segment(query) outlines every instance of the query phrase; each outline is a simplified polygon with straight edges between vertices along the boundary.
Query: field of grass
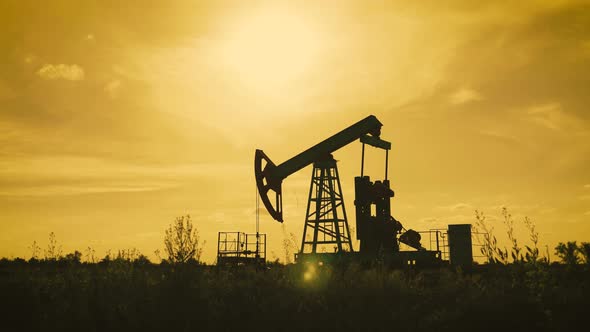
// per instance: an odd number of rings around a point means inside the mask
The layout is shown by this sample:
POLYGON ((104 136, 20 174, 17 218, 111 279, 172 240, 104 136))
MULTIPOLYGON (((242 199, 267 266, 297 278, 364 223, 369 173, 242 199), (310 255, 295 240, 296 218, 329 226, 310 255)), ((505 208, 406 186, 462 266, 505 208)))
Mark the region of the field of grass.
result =
POLYGON ((73 261, 32 261, 0 259, 0 287, 3 331, 177 331, 297 331, 320 330, 369 331, 556 331, 581 330, 576 326, 590 326, 590 269, 584 265, 515 264, 480 266, 469 274, 447 268, 432 270, 393 270, 380 267, 362 268, 353 264, 344 267, 282 265, 274 264, 262 269, 244 267, 224 268, 194 264, 153 264, 145 261, 117 260, 92 264, 73 261))

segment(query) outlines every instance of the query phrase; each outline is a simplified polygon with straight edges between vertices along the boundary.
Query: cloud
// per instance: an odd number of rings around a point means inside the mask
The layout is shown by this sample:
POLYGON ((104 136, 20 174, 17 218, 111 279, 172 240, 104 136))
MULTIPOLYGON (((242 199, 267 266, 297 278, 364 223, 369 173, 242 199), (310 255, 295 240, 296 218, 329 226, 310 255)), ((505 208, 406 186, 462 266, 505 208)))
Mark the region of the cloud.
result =
POLYGON ((34 62, 37 58, 36 56, 32 54, 29 54, 25 56, 23 61, 27 64, 30 64, 34 62))
POLYGON ((151 184, 111 184, 93 185, 95 186, 81 184, 69 185, 56 185, 44 186, 40 185, 27 187, 21 186, 17 188, 0 189, 0 196, 32 197, 51 196, 65 196, 86 194, 107 193, 127 193, 140 192, 157 191, 177 187, 173 184, 161 183, 155 183, 151 184))
POLYGON ((18 158, 10 160, 0 160, 0 196, 56 196, 114 192, 140 192, 164 190, 181 186, 189 181, 204 182, 216 171, 234 174, 243 174, 248 169, 245 165, 237 164, 198 164, 146 165, 106 159, 63 155, 58 155, 50 157, 42 157, 38 156, 18 158))
POLYGON ((511 143, 518 143, 520 144, 521 142, 516 136, 503 133, 498 131, 492 130, 480 130, 479 133, 481 135, 497 139, 503 141, 511 143))
POLYGON ((526 111, 531 121, 545 128, 556 131, 561 131, 571 129, 579 129, 579 124, 577 118, 564 111, 560 103, 548 103, 529 107, 526 111))
POLYGON ((83 68, 76 64, 69 65, 65 64, 60 64, 56 65, 50 64, 45 64, 38 70, 37 74, 42 78, 48 80, 56 80, 61 79, 74 81, 83 80, 85 77, 85 73, 83 68))
POLYGON ((459 203, 455 204, 447 206, 439 206, 438 208, 440 209, 447 210, 452 212, 469 209, 474 210, 473 206, 467 203, 459 203))
POLYGON ((584 186, 585 189, 590 189, 590 184, 587 184, 585 185, 584 186))
POLYGON ((105 85, 104 90, 111 98, 115 98, 118 96, 121 85, 121 81, 119 80, 114 80, 105 85))
POLYGON ((581 195, 583 196, 579 196, 578 199, 583 201, 590 200, 590 195, 581 195))
POLYGON ((417 222, 422 223, 436 223, 438 222, 437 218, 431 217, 426 217, 421 219, 417 222))
POLYGON ((469 223, 474 219, 474 215, 470 215, 458 214, 459 215, 454 215, 447 217, 445 223, 448 224, 456 224, 469 223))
POLYGON ((482 99, 482 97, 480 93, 472 89, 468 88, 462 88, 450 95, 449 100, 451 104, 455 105, 459 105, 480 100, 482 99))

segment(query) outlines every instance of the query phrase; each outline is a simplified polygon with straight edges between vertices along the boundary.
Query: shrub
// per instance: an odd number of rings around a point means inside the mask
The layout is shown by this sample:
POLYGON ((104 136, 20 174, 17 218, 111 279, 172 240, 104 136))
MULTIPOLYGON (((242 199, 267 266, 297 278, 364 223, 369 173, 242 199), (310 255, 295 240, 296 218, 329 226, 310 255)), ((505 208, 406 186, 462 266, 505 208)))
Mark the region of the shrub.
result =
POLYGON ((581 254, 585 264, 590 265, 590 243, 586 242, 582 242, 578 248, 578 252, 581 254))
POLYGON ((580 260, 578 256, 578 247, 576 241, 570 241, 564 244, 560 242, 555 248, 556 254, 565 264, 570 265, 574 265, 578 264, 580 260))
POLYGON ((538 261, 539 255, 538 243, 539 241, 539 234, 536 230, 535 224, 527 217, 525 217, 524 222, 525 226, 529 231, 530 239, 534 246, 524 246, 527 250, 525 257, 526 261, 534 263, 538 261))
POLYGON ((194 227, 190 215, 177 217, 173 223, 166 229, 164 242, 166 251, 168 255, 168 260, 173 263, 184 263, 193 260, 199 261, 202 253, 202 248, 200 245, 200 239, 198 230, 194 227))
POLYGON ((70 263, 77 264, 81 263, 82 255, 82 253, 76 250, 72 253, 68 253, 65 257, 61 257, 60 260, 61 261, 67 262, 70 263))

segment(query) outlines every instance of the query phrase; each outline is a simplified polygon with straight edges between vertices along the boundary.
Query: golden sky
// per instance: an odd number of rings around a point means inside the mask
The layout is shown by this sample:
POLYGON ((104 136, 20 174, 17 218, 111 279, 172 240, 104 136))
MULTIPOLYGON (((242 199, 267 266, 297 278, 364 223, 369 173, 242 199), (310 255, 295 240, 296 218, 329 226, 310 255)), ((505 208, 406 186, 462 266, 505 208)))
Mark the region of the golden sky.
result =
MULTIPOLYGON (((278 164, 372 113, 383 123, 382 137, 392 142, 390 177, 396 196, 392 202, 393 215, 408 228, 421 230, 474 221, 474 209, 483 210, 500 236, 505 232, 500 217, 501 206, 507 206, 517 221, 517 234, 522 243, 528 241, 521 218, 526 214, 537 224, 542 244, 553 248, 558 241, 590 241, 590 2, 584 1, 282 1, 162 1, 158 6, 142 1, 5 1, 0 2, 0 247, 0 256, 31 256, 28 248, 35 239, 43 248, 51 231, 67 252, 92 246, 100 257, 108 250, 136 248, 153 258, 153 250, 162 249, 164 228, 178 215, 191 214, 206 241, 204 259, 214 261, 217 231, 254 231, 255 203, 253 160, 255 148, 261 148, 278 164)), ((268 233, 269 255, 283 258, 283 232, 293 232, 300 242, 311 170, 309 166, 284 181, 285 228, 266 215, 261 215, 261 231, 268 233)), ((361 147, 356 143, 336 152, 350 224, 354 225, 353 177, 359 173, 361 147)), ((382 177, 382 153, 369 150, 367 170, 372 177, 382 177)))

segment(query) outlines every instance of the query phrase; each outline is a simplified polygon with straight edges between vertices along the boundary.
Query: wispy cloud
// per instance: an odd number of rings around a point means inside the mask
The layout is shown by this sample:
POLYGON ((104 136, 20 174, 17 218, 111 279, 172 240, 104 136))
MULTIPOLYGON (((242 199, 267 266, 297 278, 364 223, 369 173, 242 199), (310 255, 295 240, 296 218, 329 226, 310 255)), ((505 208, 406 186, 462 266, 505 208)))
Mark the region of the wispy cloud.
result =
POLYGON ((153 183, 155 184, 139 184, 135 185, 129 184, 125 185, 117 184, 110 185, 90 186, 82 184, 70 185, 38 186, 27 187, 9 188, 0 191, 0 196, 34 197, 49 196, 65 196, 85 194, 110 193, 139 192, 156 191, 175 187, 175 185, 153 183))
POLYGON ((420 218, 419 223, 434 223, 438 222, 437 218, 431 217, 426 217, 421 219, 420 218))
POLYGON ((474 209, 472 205, 467 203, 459 202, 461 203, 458 203, 446 206, 440 206, 437 208, 444 210, 450 211, 452 212, 466 210, 470 209, 472 210, 474 209))
POLYGON ((577 118, 565 111, 562 107, 560 103, 548 103, 546 104, 536 105, 527 109, 527 114, 530 118, 530 120, 539 125, 548 129, 556 131, 560 131, 574 129, 579 129, 579 124, 577 118))
POLYGON ((504 141, 512 143, 521 143, 521 141, 515 136, 507 134, 492 130, 482 130, 478 132, 482 135, 490 137, 504 141))
POLYGON ((0 196, 55 196, 113 192, 138 192, 162 190, 180 186, 189 181, 202 179, 216 171, 229 172, 244 172, 244 166, 231 164, 204 164, 160 165, 140 165, 103 159, 61 156, 50 158, 35 157, 11 161, 0 161, 0 196))
POLYGON ((468 88, 462 88, 451 94, 449 98, 449 102, 454 105, 459 105, 480 100, 482 99, 482 95, 478 92, 472 89, 468 88))
POLYGON ((557 211, 557 209, 553 207, 550 207, 543 209, 539 211, 541 215, 542 214, 546 214, 553 213, 557 211))
POLYGON ((445 218, 446 223, 450 224, 457 223, 468 223, 473 220, 474 220, 474 216, 473 215, 457 214, 458 215, 453 215, 445 218))
POLYGON ((36 72, 42 78, 48 80, 59 80, 59 79, 75 81, 83 80, 85 78, 85 74, 84 69, 80 66, 76 64, 69 65, 67 64, 59 64, 55 65, 51 64, 45 64, 36 72))
POLYGON ((590 189, 590 184, 587 184, 585 185, 584 186, 585 189, 590 189))

